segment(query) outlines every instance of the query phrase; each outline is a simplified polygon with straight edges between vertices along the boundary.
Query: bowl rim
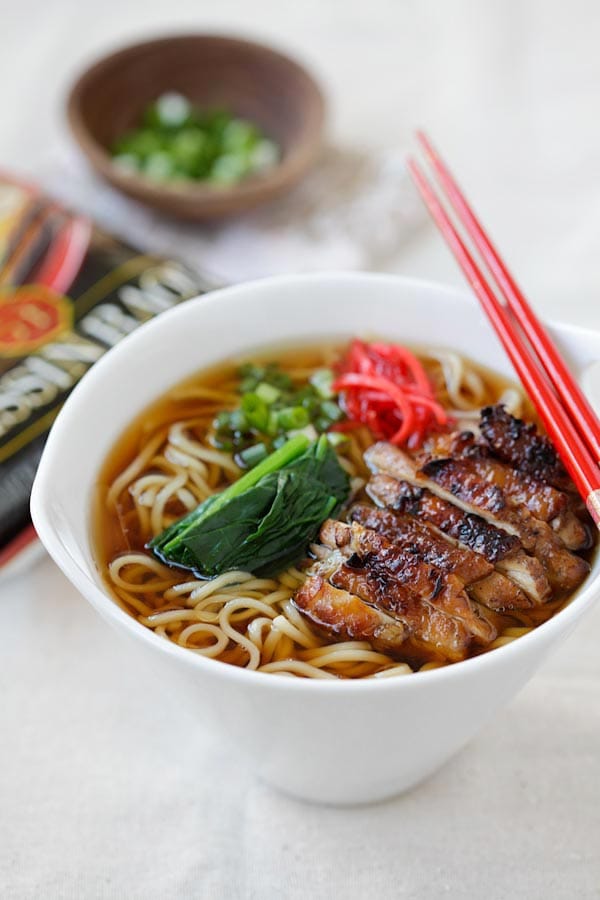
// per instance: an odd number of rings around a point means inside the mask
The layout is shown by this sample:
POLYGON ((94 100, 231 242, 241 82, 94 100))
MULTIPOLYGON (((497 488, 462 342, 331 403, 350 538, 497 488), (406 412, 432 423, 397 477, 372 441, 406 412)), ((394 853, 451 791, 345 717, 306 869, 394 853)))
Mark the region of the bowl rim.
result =
POLYGON ((231 33, 195 32, 177 32, 121 45, 99 56, 78 74, 67 95, 66 116, 71 132, 81 150, 98 170, 122 189, 153 193, 190 206, 203 200, 216 202, 228 198, 250 198, 267 187, 272 190, 282 187, 304 170, 316 155, 321 145, 327 105, 323 89, 304 65, 294 57, 271 45, 231 33), (84 93, 90 83, 114 65, 143 49, 159 48, 170 43, 194 41, 225 44, 233 48, 244 48, 266 55, 273 60, 277 60, 294 70, 310 90, 314 113, 314 129, 312 133, 305 131, 275 166, 263 173, 258 173, 230 186, 213 185, 206 182, 187 179, 177 182, 156 181, 135 172, 129 172, 115 165, 109 152, 95 137, 85 123, 82 102, 84 93))
MULTIPOLYGON (((223 297, 232 297, 264 288, 273 289, 293 284, 361 282, 367 286, 375 282, 437 291, 462 303, 473 303, 468 291, 432 280, 378 273, 329 271, 325 272, 271 276, 211 291, 178 305, 140 326, 99 359, 71 393, 53 425, 38 468, 31 494, 31 514, 38 536, 48 552, 69 580, 104 617, 147 645, 209 676, 226 679, 243 686, 268 689, 316 691, 322 693, 337 692, 348 694, 358 691, 404 691, 462 678, 510 661, 540 643, 552 643, 593 606, 595 589, 600 581, 600 565, 595 575, 592 571, 572 600, 551 618, 515 640, 474 657, 434 669, 390 677, 338 680, 292 677, 278 673, 267 673, 227 664, 195 653, 157 635, 126 612, 109 593, 108 588, 101 588, 73 559, 55 531, 45 507, 52 482, 52 470, 61 464, 58 458, 60 445, 69 441, 68 434, 78 406, 84 406, 87 392, 94 387, 117 358, 130 351, 130 347, 154 331, 158 332, 163 316, 185 318, 197 306, 209 308, 220 303, 223 297)), ((597 337, 600 343, 600 331, 557 321, 543 320, 563 332, 597 337)), ((88 530, 85 540, 93 554, 88 530)))

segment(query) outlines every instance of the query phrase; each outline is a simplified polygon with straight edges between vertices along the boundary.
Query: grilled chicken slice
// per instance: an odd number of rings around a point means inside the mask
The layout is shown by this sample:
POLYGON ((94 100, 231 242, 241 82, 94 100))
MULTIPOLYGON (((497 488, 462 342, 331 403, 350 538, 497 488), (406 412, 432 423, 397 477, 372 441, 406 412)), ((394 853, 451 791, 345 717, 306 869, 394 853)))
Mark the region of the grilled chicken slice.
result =
POLYGON ((511 416, 500 403, 499 405, 485 407, 481 412, 480 427, 481 434, 495 456, 513 466, 523 473, 550 484, 562 491, 575 491, 574 486, 549 439, 539 433, 535 425, 511 416))
POLYGON ((557 516, 549 523, 554 531, 561 539, 567 548, 573 551, 581 551, 590 549, 593 544, 592 529, 580 517, 571 506, 557 516))
POLYGON ((462 580, 464 584, 470 584, 490 574, 493 570, 493 565, 482 556, 471 551, 460 550, 441 533, 431 525, 421 522, 409 514, 381 509, 365 503, 357 503, 350 510, 350 520, 379 533, 395 544, 400 544, 419 556, 424 561, 453 574, 462 580))
POLYGON ((294 605, 311 623, 316 629, 337 641, 368 641, 376 650, 396 656, 402 652, 406 636, 406 631, 401 621, 370 605, 358 597, 332 586, 322 576, 314 575, 306 580, 296 593, 293 599, 294 605))
POLYGON ((490 524, 478 515, 471 514, 428 490, 383 474, 372 476, 366 490, 375 502, 395 510, 402 510, 434 525, 448 537, 456 541, 459 546, 468 548, 482 555, 513 582, 536 604, 542 603, 550 597, 551 589, 540 561, 526 554, 518 538, 490 524))
POLYGON ((524 548, 541 561, 552 588, 562 591, 572 591, 579 585, 589 570, 588 563, 569 552, 560 539, 547 524, 533 517, 527 510, 508 507, 500 489, 481 480, 464 468, 461 460, 433 460, 419 470, 416 462, 404 452, 390 444, 381 442, 370 447, 365 454, 365 458, 372 469, 384 471, 417 486, 425 487, 445 500, 462 508, 465 512, 481 516, 489 523, 518 537, 524 548))
MULTIPOLYGON (((355 523, 351 525, 333 520, 327 520, 321 528, 320 535, 321 542, 332 549, 348 553, 350 560, 345 564, 354 570, 361 569, 382 585, 383 593, 392 589, 394 596, 403 597, 408 604, 414 596, 418 602, 423 601, 462 623, 471 635, 487 644, 495 638, 494 626, 472 606, 460 579, 426 562, 420 557, 404 547, 394 544, 379 533, 355 523)), ((332 578, 332 583, 339 583, 332 578)))
MULTIPOLYGON (((499 612, 528 609, 535 605, 534 599, 519 586, 517 579, 511 579, 508 574, 504 574, 500 571, 494 571, 489 575, 478 581, 466 586, 467 592, 472 599, 491 610, 499 612)), ((526 587, 530 585, 525 582, 526 587)))
POLYGON ((386 442, 369 447, 364 458, 373 473, 366 490, 377 506, 358 502, 348 512, 349 523, 329 519, 320 527, 319 542, 311 547, 315 559, 293 601, 300 612, 317 629, 335 641, 365 640, 375 649, 412 663, 435 660, 453 662, 489 645, 496 638, 497 613, 527 609, 577 587, 590 569, 586 561, 570 551, 589 547, 592 534, 578 512, 576 494, 550 442, 533 427, 508 415, 502 406, 482 410, 481 439, 470 432, 431 436, 416 458, 386 442))
POLYGON ((512 532, 518 536, 524 548, 538 558, 544 567, 551 587, 561 591, 572 591, 579 585, 589 570, 589 565, 582 559, 569 552, 561 539, 548 524, 536 518, 524 507, 511 507, 507 503, 503 493, 499 488, 480 478, 469 469, 468 462, 461 460, 442 459, 429 461, 421 468, 419 475, 431 481, 446 499, 452 498, 467 510, 479 514, 493 524, 512 532))
MULTIPOLYGON (((336 531, 338 525, 350 531, 349 527, 333 522, 327 523, 330 537, 342 544, 342 548, 331 549, 319 544, 317 561, 308 573, 312 575, 297 593, 294 601, 297 607, 312 624, 335 640, 361 639, 370 641, 375 648, 417 664, 432 660, 456 661, 467 656, 476 638, 464 622, 421 598, 383 566, 379 568, 373 553, 361 558, 352 550, 352 541, 345 543, 347 533, 336 531), (402 643, 388 627, 390 623, 387 615, 404 629, 402 643)), ((497 632, 489 625, 485 630, 491 641, 497 632)), ((487 643, 480 639, 476 642, 481 646, 487 643)))
POLYGON ((402 650, 402 658, 417 663, 435 660, 454 662, 467 658, 472 642, 472 635, 461 620, 456 619, 428 603, 422 601, 408 589, 396 580, 374 572, 367 562, 363 568, 344 564, 332 574, 332 581, 336 586, 361 597, 378 609, 385 610, 404 625, 406 637, 402 650))
POLYGON ((405 513, 379 509, 367 504, 356 504, 350 511, 350 519, 379 533, 395 544, 400 544, 413 553, 418 554, 423 561, 434 565, 446 572, 454 575, 462 581, 470 597, 485 606, 496 611, 530 608, 534 603, 515 583, 494 569, 493 565, 481 555, 465 547, 460 548, 432 525, 420 521, 405 513))
POLYGON ((330 584, 320 575, 311 576, 298 590, 293 599, 294 605, 315 629, 335 641, 367 640, 375 650, 418 664, 435 659, 441 661, 459 661, 467 656, 470 644, 470 635, 461 623, 408 595, 402 600, 390 594, 382 598, 383 586, 375 584, 373 578, 343 565, 333 573, 340 587, 330 584), (395 612, 388 612, 376 602, 380 599, 395 612), (365 599, 351 589, 359 590, 365 599))
POLYGON ((459 544, 483 555, 485 559, 494 564, 510 556, 514 556, 522 547, 517 537, 489 524, 479 516, 470 514, 426 489, 410 483, 399 474, 395 476, 383 473, 374 475, 367 484, 367 492, 378 505, 387 507, 396 511, 403 511, 422 520, 434 525, 448 537, 454 540, 459 544))
POLYGON ((425 454, 432 458, 441 459, 448 458, 468 460, 472 470, 502 490, 506 497, 514 498, 515 504, 524 504, 536 517, 548 522, 568 506, 569 500, 567 495, 548 484, 520 472, 515 468, 491 457, 489 448, 477 442, 474 434, 467 431, 442 435, 436 435, 428 440, 424 448, 425 454))
POLYGON ((426 453, 430 458, 439 459, 450 458, 461 461, 463 467, 472 475, 498 488, 509 505, 526 507, 533 516, 552 525, 553 529, 570 550, 587 549, 591 544, 591 531, 573 512, 569 495, 529 475, 517 471, 509 465, 491 458, 489 449, 478 443, 471 431, 447 435, 436 436, 427 442, 426 453))
POLYGON ((496 569, 512 581, 536 604, 541 604, 550 599, 552 591, 550 584, 543 566, 536 557, 528 555, 523 549, 516 554, 497 562, 496 569))

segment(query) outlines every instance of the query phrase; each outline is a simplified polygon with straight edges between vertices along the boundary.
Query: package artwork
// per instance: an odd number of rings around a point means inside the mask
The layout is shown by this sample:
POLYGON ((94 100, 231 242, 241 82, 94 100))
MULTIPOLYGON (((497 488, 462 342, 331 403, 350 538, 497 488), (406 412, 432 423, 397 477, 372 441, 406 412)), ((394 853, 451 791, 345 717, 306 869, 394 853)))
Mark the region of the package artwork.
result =
POLYGON ((70 213, 32 187, 0 176, 0 566, 34 537, 29 515, 30 491, 47 433, 69 393, 89 368, 116 343, 148 319, 189 298, 209 290, 209 282, 180 262, 143 254, 95 228, 86 218, 70 213))

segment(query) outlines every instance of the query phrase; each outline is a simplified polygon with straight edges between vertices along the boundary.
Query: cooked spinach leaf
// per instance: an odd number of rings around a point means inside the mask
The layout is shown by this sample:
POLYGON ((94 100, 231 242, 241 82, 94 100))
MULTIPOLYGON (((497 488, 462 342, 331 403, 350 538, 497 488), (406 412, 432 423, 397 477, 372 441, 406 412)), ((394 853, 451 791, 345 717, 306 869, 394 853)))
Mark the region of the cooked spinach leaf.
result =
POLYGON ((238 569, 264 574, 275 574, 300 557, 324 520, 333 513, 349 497, 349 479, 325 436, 309 446, 306 438, 298 435, 221 493, 211 498, 152 540, 148 546, 164 562, 191 570, 201 577, 213 577, 223 572, 238 569))

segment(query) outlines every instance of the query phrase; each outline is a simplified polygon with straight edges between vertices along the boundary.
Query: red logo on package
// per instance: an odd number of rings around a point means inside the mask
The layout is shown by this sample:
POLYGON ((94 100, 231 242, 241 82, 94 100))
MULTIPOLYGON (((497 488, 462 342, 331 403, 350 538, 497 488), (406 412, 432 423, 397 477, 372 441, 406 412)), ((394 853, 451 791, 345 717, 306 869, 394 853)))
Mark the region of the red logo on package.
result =
POLYGON ((72 322, 72 305, 68 298, 42 285, 27 285, 14 289, 0 289, 0 357, 16 357, 25 355, 37 349, 71 326, 72 322))

